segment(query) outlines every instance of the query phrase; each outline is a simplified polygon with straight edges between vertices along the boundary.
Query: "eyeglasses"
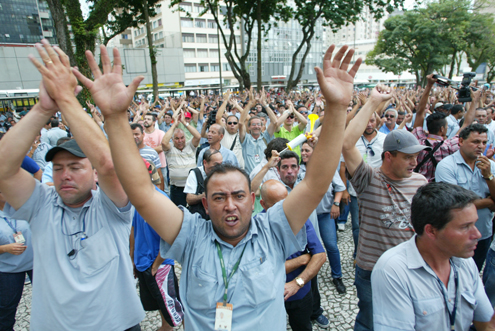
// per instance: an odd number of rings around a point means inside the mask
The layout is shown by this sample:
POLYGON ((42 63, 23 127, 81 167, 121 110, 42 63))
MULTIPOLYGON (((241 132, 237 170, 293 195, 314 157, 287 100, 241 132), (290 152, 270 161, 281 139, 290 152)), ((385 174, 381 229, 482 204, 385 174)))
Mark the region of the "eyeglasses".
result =
POLYGON ((385 115, 385 118, 395 118, 395 115, 385 115))
POLYGON ((288 118, 293 119, 296 117, 292 114, 287 117, 288 118))
POLYGON ((229 122, 226 124, 231 125, 236 125, 239 123, 237 122, 229 122))
POLYGON ((308 114, 308 112, 306 111, 301 111, 303 112, 299 112, 304 115, 308 114))

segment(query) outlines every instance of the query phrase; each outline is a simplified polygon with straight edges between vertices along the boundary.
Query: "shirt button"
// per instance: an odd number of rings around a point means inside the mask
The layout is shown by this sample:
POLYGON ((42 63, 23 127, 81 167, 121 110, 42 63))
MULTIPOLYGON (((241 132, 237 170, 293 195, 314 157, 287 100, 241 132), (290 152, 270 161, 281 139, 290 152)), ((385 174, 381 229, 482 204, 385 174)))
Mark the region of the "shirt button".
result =
POLYGON ((425 311, 423 311, 423 315, 427 315, 427 312, 425 311))
POLYGON ((448 299, 449 304, 451 301, 451 299, 448 299))

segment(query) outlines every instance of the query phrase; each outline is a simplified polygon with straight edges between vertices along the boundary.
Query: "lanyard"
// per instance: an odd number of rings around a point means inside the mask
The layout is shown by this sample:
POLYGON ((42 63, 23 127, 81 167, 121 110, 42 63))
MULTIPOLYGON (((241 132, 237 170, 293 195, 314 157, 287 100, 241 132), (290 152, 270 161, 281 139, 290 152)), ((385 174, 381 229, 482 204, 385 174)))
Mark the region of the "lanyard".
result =
POLYGON ((230 280, 234 274, 237 270, 243 255, 245 249, 247 245, 245 245, 241 254, 238 260, 234 266, 228 278, 227 277, 226 271, 223 258, 222 252, 220 246, 216 240, 215 242, 220 260, 222 270, 222 274, 225 286, 225 289, 223 299, 223 303, 225 307, 227 300, 228 284, 230 280))
POLYGON ((454 265, 451 260, 451 263, 454 273, 455 294, 453 310, 452 312, 449 311, 447 294, 445 292, 443 288, 443 283, 438 277, 438 275, 436 278, 440 286, 440 288, 442 292, 445 304, 445 306, 449 315, 450 320, 451 330, 455 330, 455 321, 457 305, 458 289, 458 273, 455 265, 454 265))
POLYGON ((13 225, 6 217, 2 217, 13 231, 15 232, 13 233, 17 233, 17 220, 12 220, 14 221, 13 225))

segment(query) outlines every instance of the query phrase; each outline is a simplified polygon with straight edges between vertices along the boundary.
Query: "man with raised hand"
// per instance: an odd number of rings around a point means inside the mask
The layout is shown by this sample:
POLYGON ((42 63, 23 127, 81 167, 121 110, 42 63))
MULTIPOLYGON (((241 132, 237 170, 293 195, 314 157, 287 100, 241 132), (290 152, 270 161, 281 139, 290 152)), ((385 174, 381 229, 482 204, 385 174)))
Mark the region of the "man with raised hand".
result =
POLYGON ((198 214, 192 215, 184 208, 179 208, 155 190, 148 179, 148 175, 138 151, 134 145, 126 114, 127 104, 131 102, 139 78, 127 89, 123 83, 121 75, 121 62, 118 51, 114 48, 114 66, 113 71, 104 64, 110 63, 105 48, 101 46, 105 73, 102 77, 91 53, 87 52, 88 60, 96 78, 94 82, 78 73, 78 77, 89 90, 106 119, 106 127, 117 173, 131 201, 138 211, 163 239, 161 250, 163 258, 175 258, 182 266, 180 294, 185 310, 185 330, 204 330, 222 327, 236 330, 285 329, 285 316, 283 300, 285 265, 286 258, 305 244, 305 231, 300 231, 311 213, 327 190, 337 166, 342 145, 347 105, 352 98, 353 79, 362 61, 358 59, 351 70, 347 72, 354 50, 347 52, 347 45, 339 50, 332 61, 332 54, 335 47, 332 45, 325 54, 323 71, 316 67, 318 82, 327 101, 326 113, 334 120, 325 122, 312 161, 308 166, 306 177, 288 196, 285 200, 276 204, 262 217, 251 218, 255 194, 250 190, 248 175, 238 168, 227 164, 215 166, 205 182, 205 196, 203 203, 212 221, 206 223, 198 214))
POLYGON ((372 90, 369 99, 357 115, 349 124, 345 132, 344 142, 342 151, 351 183, 357 193, 359 206, 360 224, 356 263, 355 283, 357 291, 359 312, 356 318, 354 330, 373 330, 373 310, 370 278, 373 267, 379 257, 387 250, 413 237, 414 231, 409 221, 411 199, 419 187, 427 183, 425 177, 412 171, 417 165, 416 159, 419 152, 430 147, 420 145, 416 138, 406 130, 395 130, 389 133, 383 142, 382 165, 378 168, 374 168, 365 162, 356 144, 374 112, 382 102, 389 100, 392 96, 390 88, 379 85, 372 90))
MULTIPOLYGON (((1 155, 9 155, 9 162, 0 162, 0 190, 8 201, 4 212, 13 218, 29 220, 33 238, 34 264, 33 296, 31 318, 31 330, 140 330, 139 323, 145 316, 142 306, 137 296, 131 270, 132 264, 129 258, 129 238, 132 216, 130 203, 115 173, 108 144, 101 130, 83 110, 74 95, 78 83, 71 71, 68 57, 58 49, 54 49, 43 39, 44 49, 37 43, 38 50, 44 65, 31 56, 31 60, 41 73, 40 101, 0 142, 1 155), (47 121, 57 110, 61 111, 72 129, 75 139, 53 148, 46 154, 46 161, 53 161, 53 188, 34 180, 27 172, 20 169, 20 165, 34 138, 47 121)), ((107 89, 100 87, 97 91, 112 105, 123 105, 122 99, 109 94, 107 89)), ((103 61, 104 71, 108 69, 109 61, 107 56, 103 61)), ((138 84, 137 79, 129 89, 134 91, 138 84)), ((100 102, 100 110, 109 105, 100 102)), ((101 75, 94 71, 97 82, 101 75)), ((92 68, 98 68, 97 63, 91 63, 92 68)))

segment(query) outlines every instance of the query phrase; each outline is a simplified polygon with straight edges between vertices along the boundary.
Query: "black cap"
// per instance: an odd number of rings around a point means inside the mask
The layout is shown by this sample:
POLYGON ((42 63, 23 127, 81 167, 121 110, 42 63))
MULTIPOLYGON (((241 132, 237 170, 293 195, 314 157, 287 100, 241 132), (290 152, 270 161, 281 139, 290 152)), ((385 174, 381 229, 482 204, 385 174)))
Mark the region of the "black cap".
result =
POLYGON ((76 140, 72 139, 58 146, 51 148, 47 153, 45 157, 46 162, 52 161, 56 153, 57 153, 64 150, 78 157, 82 158, 86 158, 86 156, 80 148, 77 143, 76 140))

